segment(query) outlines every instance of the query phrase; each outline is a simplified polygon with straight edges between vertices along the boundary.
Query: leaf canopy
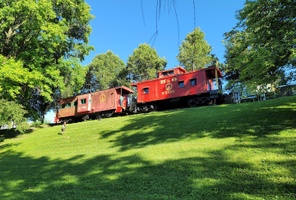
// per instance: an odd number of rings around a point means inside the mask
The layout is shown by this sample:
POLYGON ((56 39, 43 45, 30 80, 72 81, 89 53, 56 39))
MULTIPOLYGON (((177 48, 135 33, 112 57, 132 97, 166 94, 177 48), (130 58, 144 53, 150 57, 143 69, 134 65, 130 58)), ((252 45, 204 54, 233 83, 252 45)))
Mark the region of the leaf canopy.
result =
POLYGON ((229 80, 245 82, 251 82, 254 84, 260 84, 273 83, 278 80, 279 80, 285 70, 293 68, 295 69, 296 63, 296 55, 295 51, 296 39, 296 0, 247 0, 243 9, 237 13, 237 18, 239 21, 236 27, 225 35, 226 56, 226 64, 225 71, 229 80))
POLYGON ((211 50, 211 46, 209 45, 205 39, 205 35, 204 34, 201 30, 200 28, 195 28, 194 31, 189 33, 186 37, 182 44, 179 48, 179 53, 177 56, 177 58, 187 71, 191 71, 193 70, 205 68, 213 59, 211 55, 210 54, 211 50))
POLYGON ((75 79, 79 79, 79 77, 72 77, 72 81, 65 81, 65 74, 69 74, 69 70, 73 71, 70 74, 74 76, 79 67, 73 65, 69 68, 65 67, 72 58, 76 59, 83 60, 85 55, 94 48, 88 45, 88 40, 91 30, 89 23, 93 17, 90 13, 90 7, 82 0, 2 0, 0 3, 0 70, 2 74, 0 77, 0 89, 5 92, 1 93, 2 98, 9 100, 14 100, 25 105, 26 110, 37 111, 30 102, 34 99, 40 103, 48 104, 52 101, 57 89, 61 91, 72 87, 75 79))
POLYGON ((160 58, 157 53, 155 49, 153 49, 150 45, 146 44, 140 44, 133 52, 131 56, 130 55, 128 59, 127 66, 128 70, 131 77, 130 77, 132 81, 137 81, 148 80, 156 77, 156 73, 159 71, 164 70, 167 64, 167 62, 165 58, 160 58))
POLYGON ((86 81, 84 85, 84 90, 90 92, 99 91, 97 90, 102 90, 121 85, 127 85, 126 78, 127 74, 126 69, 124 62, 120 59, 120 57, 116 55, 111 51, 107 51, 106 53, 97 55, 92 61, 90 65, 88 67, 87 72, 86 81))

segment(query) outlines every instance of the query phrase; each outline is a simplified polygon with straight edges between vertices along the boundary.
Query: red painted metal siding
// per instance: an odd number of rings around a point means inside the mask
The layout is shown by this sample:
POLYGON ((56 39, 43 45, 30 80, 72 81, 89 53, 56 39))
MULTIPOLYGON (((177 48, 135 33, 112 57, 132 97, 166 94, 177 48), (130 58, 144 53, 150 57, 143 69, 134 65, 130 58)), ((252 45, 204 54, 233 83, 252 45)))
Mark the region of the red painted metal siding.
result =
MULTIPOLYGON (((179 74, 165 76, 161 76, 159 72, 159 77, 162 77, 157 79, 139 82, 132 85, 137 87, 138 95, 137 99, 138 103, 145 103, 149 102, 162 100, 175 98, 188 96, 193 95, 206 93, 213 89, 213 84, 211 79, 216 75, 214 75, 215 67, 207 68, 200 70, 189 72, 180 71, 180 67, 175 69, 175 73, 177 72, 179 74), (211 76, 213 75, 213 77, 208 77, 211 76)), ((221 73, 219 70, 219 77, 221 77, 221 73)))
POLYGON ((60 107, 57 113, 56 114, 56 118, 61 118, 73 116, 76 114, 76 108, 75 103, 77 100, 76 96, 71 98, 67 98, 63 99, 59 102, 60 106, 60 107))
POLYGON ((81 114, 86 113, 90 111, 91 111, 91 102, 92 104, 91 94, 83 94, 85 95, 81 95, 77 96, 77 114, 81 114))
POLYGON ((113 89, 110 89, 101 91, 93 93, 92 94, 92 103, 93 101, 92 108, 92 112, 98 112, 115 109, 116 108, 116 104, 115 104, 117 96, 116 91, 113 89))
POLYGON ((119 87, 101 91, 93 93, 92 96, 92 103, 93 101, 92 108, 92 112, 98 112, 110 110, 115 110, 115 112, 121 112, 123 111, 121 110, 126 108, 127 99, 127 95, 134 92, 130 89, 122 86, 123 87, 119 87))
POLYGON ((126 109, 127 103, 127 99, 129 94, 134 93, 130 88, 123 86, 118 87, 96 92, 87 94, 79 95, 76 97, 66 98, 59 100, 60 107, 56 115, 56 120, 63 118, 72 117, 89 114, 100 113, 98 112, 109 111, 121 112, 126 109))

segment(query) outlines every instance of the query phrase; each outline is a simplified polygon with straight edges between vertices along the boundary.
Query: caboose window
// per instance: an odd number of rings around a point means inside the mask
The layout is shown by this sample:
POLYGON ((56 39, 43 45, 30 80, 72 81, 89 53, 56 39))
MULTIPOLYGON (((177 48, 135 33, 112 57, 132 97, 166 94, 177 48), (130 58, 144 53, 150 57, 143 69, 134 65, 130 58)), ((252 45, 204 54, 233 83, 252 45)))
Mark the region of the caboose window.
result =
POLYGON ((179 89, 180 88, 184 88, 184 81, 179 81, 178 84, 179 89))
POLYGON ((192 79, 190 79, 190 85, 192 86, 196 85, 196 78, 192 79))
POLYGON ((86 104, 86 98, 80 100, 81 102, 81 104, 86 104))
POLYGON ((77 101, 75 101, 74 104, 75 108, 77 105, 77 101))
POLYGON ((143 91, 144 94, 148 94, 149 92, 149 88, 144 88, 143 91))
POLYGON ((174 74, 174 71, 172 69, 171 71, 167 71, 162 73, 163 76, 166 76, 174 74))

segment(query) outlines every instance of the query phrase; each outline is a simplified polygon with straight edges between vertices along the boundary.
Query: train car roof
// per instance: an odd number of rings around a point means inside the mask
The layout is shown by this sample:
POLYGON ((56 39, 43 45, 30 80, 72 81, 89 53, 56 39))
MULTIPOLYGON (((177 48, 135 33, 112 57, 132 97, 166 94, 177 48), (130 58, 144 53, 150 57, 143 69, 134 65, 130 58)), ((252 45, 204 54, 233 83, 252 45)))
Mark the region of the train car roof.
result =
POLYGON ((60 98, 62 99, 58 100, 58 103, 63 104, 67 103, 72 102, 77 99, 77 96, 73 96, 75 97, 60 98))
MULTIPOLYGON (((59 100, 57 101, 61 104, 71 102, 77 99, 77 97, 89 94, 95 93, 96 92, 92 92, 90 93, 81 94, 74 96, 70 97, 62 98, 59 100)), ((107 90, 115 89, 115 90, 119 89, 123 89, 131 93, 133 93, 135 92, 131 89, 125 86, 119 86, 117 87, 106 89, 107 90)), ((97 92, 104 91, 106 90, 101 90, 99 91, 95 91, 97 92)))
MULTIPOLYGON (((129 92, 133 93, 135 92, 131 89, 125 86, 119 86, 114 88, 115 89, 121 89, 121 88, 128 91, 129 92)), ((111 87, 110 89, 112 89, 111 87)))
MULTIPOLYGON (((212 71, 211 74, 213 76, 215 76, 215 72, 214 69, 219 69, 217 70, 218 74, 218 77, 222 77, 222 74, 220 70, 217 66, 210 66, 206 68, 200 69, 199 69, 192 71, 187 72, 183 67, 179 66, 168 70, 165 70, 157 72, 157 74, 165 72, 174 71, 178 71, 182 73, 168 75, 171 76, 178 76, 178 75, 194 73, 198 71, 212 71)), ((166 77, 168 76, 161 76, 163 77, 151 79, 143 81, 137 82, 130 84, 132 86, 137 86, 138 83, 148 82, 150 81, 154 81, 158 79, 161 79, 166 77)))

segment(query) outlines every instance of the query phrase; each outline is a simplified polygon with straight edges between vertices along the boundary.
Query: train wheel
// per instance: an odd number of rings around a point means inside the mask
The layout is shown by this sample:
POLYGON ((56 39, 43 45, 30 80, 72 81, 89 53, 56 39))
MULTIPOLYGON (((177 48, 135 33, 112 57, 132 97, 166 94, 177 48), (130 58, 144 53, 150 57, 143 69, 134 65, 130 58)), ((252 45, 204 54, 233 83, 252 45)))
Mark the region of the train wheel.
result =
POLYGON ((192 99, 188 99, 187 104, 189 107, 195 107, 205 104, 207 102, 207 98, 190 98, 192 99))
POLYGON ((111 117, 114 113, 114 111, 109 111, 111 112, 107 112, 103 115, 106 115, 104 116, 108 118, 111 117))
POLYGON ((98 118, 99 122, 102 118, 101 114, 97 114, 96 117, 97 120, 98 118))
POLYGON ((187 105, 190 107, 195 107, 200 105, 200 99, 198 98, 191 98, 193 99, 189 99, 187 102, 187 105))
POLYGON ((151 105, 150 108, 151 111, 157 111, 158 110, 158 106, 156 105, 151 105))

